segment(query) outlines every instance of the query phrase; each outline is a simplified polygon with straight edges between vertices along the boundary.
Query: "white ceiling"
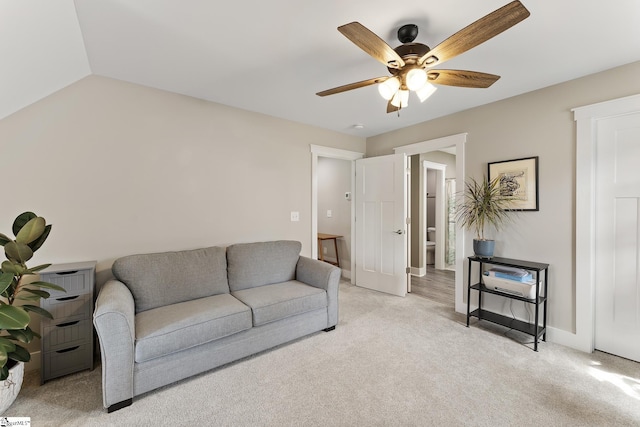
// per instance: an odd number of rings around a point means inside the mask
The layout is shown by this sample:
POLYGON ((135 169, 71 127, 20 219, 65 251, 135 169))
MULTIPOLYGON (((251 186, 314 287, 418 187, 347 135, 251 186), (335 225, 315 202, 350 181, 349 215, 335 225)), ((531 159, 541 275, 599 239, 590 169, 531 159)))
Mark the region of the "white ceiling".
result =
POLYGON ((0 4, 0 54, 4 60, 0 72, 0 119, 89 74, 106 76, 359 136, 375 135, 632 62, 640 60, 640 0, 522 0, 532 16, 502 34, 436 68, 477 70, 503 76, 489 89, 468 89, 443 86, 422 105, 414 96, 399 115, 386 113, 386 103, 372 86, 322 98, 315 95, 320 90, 388 74, 387 69, 340 34, 335 28, 350 21, 359 21, 394 47, 398 45, 396 30, 405 23, 416 23, 421 30, 416 41, 433 47, 467 25, 509 2, 509 0, 406 0, 399 2, 376 0, 272 0, 268 1, 168 0, 3 0, 0 4), (354 124, 363 124, 365 129, 354 129, 354 124))

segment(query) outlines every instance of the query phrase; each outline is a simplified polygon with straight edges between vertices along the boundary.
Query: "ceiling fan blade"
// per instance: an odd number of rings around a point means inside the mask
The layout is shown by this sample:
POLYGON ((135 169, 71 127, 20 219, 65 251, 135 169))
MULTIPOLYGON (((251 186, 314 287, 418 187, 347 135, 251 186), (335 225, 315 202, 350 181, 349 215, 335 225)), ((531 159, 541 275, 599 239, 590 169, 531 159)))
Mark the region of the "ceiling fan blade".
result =
POLYGON ((338 31, 371 56, 388 67, 395 68, 400 68, 406 65, 404 61, 388 44, 374 33, 358 22, 352 22, 338 27, 338 31))
POLYGON ((390 77, 377 77, 379 78, 374 78, 341 86, 326 90, 316 93, 316 95, 320 96, 324 96, 331 95, 351 90, 379 83, 386 81, 390 77))
POLYGON ((428 52, 419 59, 418 63, 430 66, 442 63, 481 44, 513 26, 528 17, 530 13, 520 1, 516 0, 489 14, 478 20, 451 36, 428 52))
POLYGON ((473 88, 488 88, 500 78, 500 76, 481 72, 461 70, 442 70, 441 69, 428 71, 428 81, 435 84, 473 88))
POLYGON ((395 112, 399 110, 399 107, 397 107, 391 104, 391 101, 388 101, 387 106, 386 112, 389 113, 395 112))

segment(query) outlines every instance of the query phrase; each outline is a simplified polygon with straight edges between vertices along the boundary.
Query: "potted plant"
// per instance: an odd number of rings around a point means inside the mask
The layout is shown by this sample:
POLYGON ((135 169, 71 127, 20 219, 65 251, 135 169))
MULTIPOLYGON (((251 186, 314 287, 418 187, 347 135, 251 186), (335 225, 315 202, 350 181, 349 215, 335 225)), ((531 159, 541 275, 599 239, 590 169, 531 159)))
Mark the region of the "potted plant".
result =
POLYGON ((64 291, 60 286, 40 281, 37 273, 51 264, 45 264, 29 268, 26 264, 46 240, 51 230, 51 225, 47 225, 45 219, 31 212, 24 212, 15 219, 12 229, 15 239, 10 238, 0 232, 0 243, 4 248, 6 259, 1 265, 0 272, 0 415, 13 402, 21 387, 24 370, 24 362, 30 361, 30 352, 21 344, 27 344, 40 335, 29 327, 31 312, 52 319, 51 314, 37 305, 41 298, 47 298, 51 295, 45 289, 64 291))
POLYGON ((500 176, 490 181, 483 177, 483 181, 478 181, 471 177, 466 181, 461 203, 457 206, 456 219, 461 222, 461 226, 476 233, 476 237, 473 242, 474 254, 479 257, 492 258, 496 241, 485 238, 484 231, 487 226, 492 226, 498 232, 510 218, 508 210, 511 206, 511 199, 501 194, 500 187, 500 176))

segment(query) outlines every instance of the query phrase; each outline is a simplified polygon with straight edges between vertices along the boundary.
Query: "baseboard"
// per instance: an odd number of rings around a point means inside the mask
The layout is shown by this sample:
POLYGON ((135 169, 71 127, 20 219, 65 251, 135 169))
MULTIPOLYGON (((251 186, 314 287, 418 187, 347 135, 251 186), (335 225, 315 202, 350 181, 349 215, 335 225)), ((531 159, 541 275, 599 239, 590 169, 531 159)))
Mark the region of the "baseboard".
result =
POLYGON ((351 271, 349 270, 342 269, 342 277, 346 279, 351 279, 351 271))
POLYGON ((413 276, 422 277, 426 275, 426 267, 411 267, 410 272, 411 275, 413 276))
POLYGON ((587 343, 576 334, 563 330, 547 326, 547 340, 551 342, 555 343, 581 351, 588 353, 592 353, 593 349, 589 347, 587 343))

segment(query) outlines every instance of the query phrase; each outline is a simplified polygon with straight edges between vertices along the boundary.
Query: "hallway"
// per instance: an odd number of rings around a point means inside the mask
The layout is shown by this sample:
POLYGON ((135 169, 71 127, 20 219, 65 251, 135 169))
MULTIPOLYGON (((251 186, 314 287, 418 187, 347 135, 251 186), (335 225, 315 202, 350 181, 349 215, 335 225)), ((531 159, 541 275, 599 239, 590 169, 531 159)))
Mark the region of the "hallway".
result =
POLYGON ((435 302, 449 306, 453 311, 455 304, 455 272, 447 270, 437 270, 431 265, 427 265, 427 275, 421 277, 411 276, 411 283, 412 293, 428 299, 435 302))

